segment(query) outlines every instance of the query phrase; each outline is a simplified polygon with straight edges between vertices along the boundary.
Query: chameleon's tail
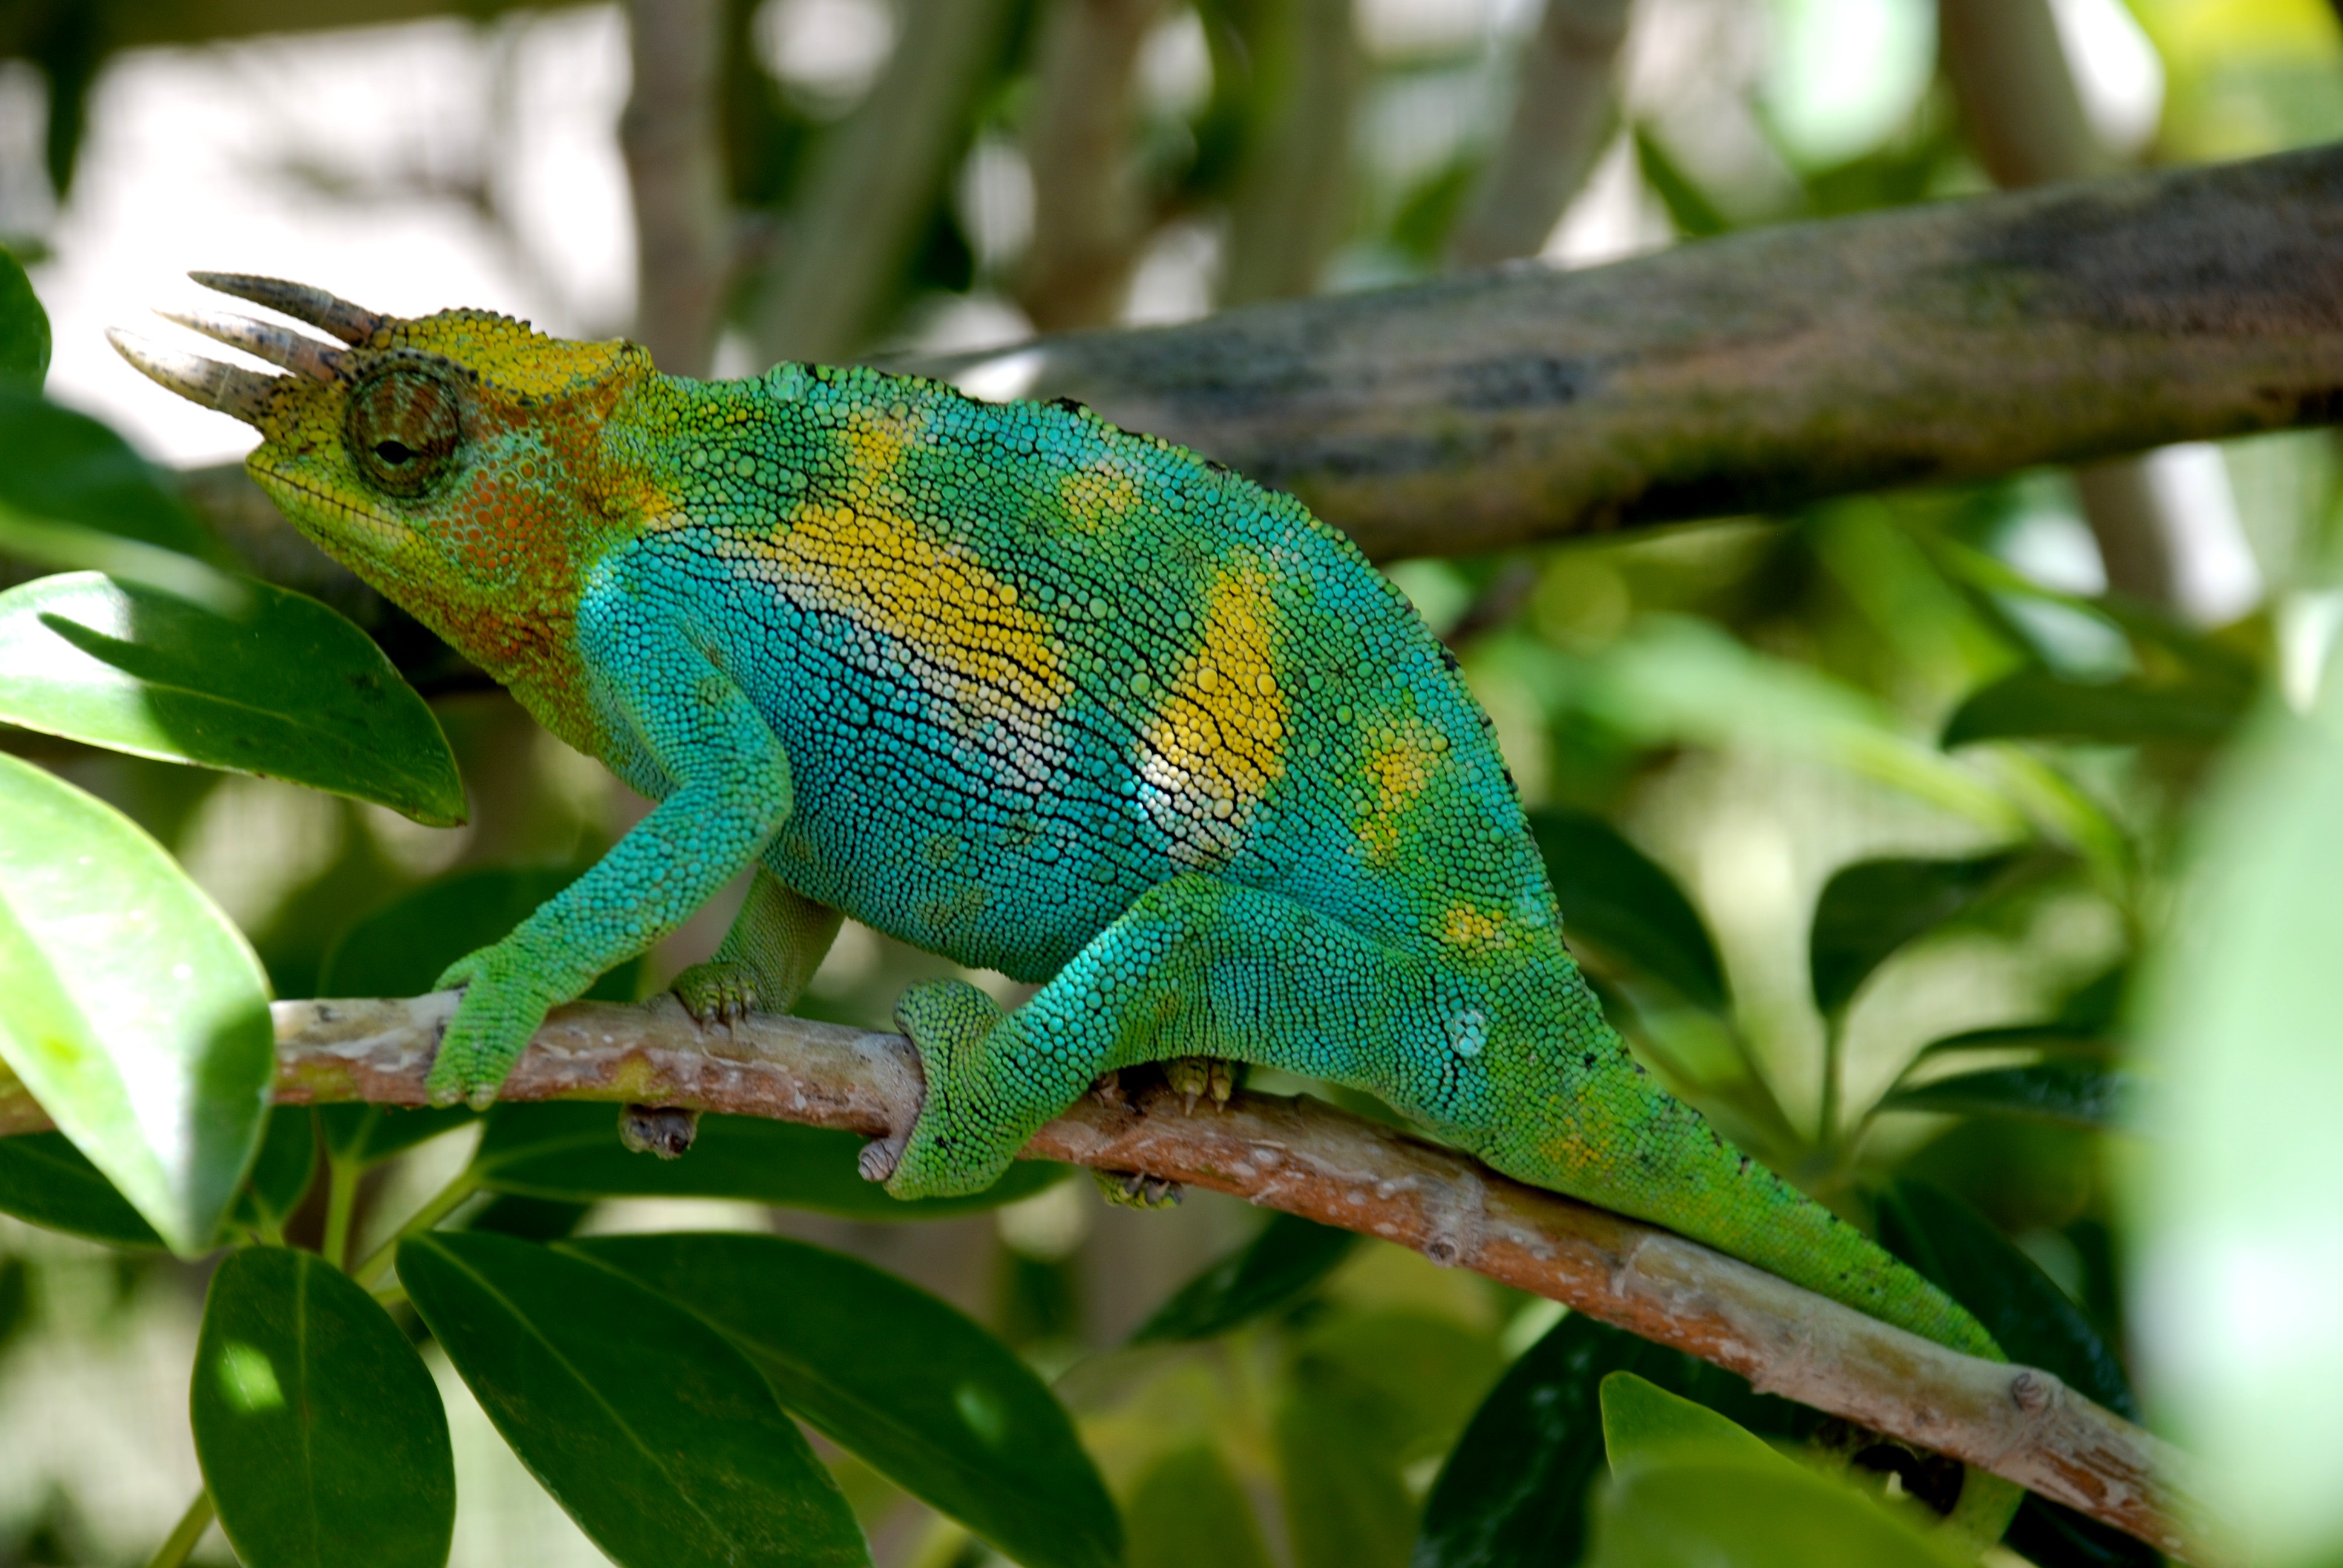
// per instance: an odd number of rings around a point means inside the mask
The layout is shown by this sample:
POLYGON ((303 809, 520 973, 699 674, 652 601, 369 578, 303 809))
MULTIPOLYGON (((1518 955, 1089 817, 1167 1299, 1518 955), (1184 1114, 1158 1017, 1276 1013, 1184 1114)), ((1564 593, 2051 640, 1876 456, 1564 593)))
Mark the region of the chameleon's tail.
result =
MULTIPOLYGON (((1666 1228, 1899 1328, 1962 1352, 1996 1361, 2006 1359, 1978 1320, 1852 1225, 1725 1141, 1697 1111, 1665 1091, 1632 1057, 1574 974, 1564 1017, 1541 1034, 1534 1070, 1507 1078, 1544 1085, 1543 1101, 1503 1120, 1477 1151, 1507 1175, 1666 1228)), ((1971 1469, 1950 1526, 1981 1543, 1998 1539, 2023 1494, 2016 1485, 1971 1469)))

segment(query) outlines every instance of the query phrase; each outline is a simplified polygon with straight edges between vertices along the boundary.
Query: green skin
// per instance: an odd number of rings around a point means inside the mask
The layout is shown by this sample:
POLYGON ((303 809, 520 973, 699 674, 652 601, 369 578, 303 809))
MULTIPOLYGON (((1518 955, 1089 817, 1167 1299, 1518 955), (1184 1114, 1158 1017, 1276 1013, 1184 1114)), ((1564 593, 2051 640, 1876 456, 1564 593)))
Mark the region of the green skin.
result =
MULTIPOLYGON (((1853 1228, 1733 1147, 1637 1065, 1584 983, 1488 724, 1439 642, 1349 542, 1288 498, 1072 407, 980 404, 921 379, 786 365, 754 381, 705 384, 659 375, 638 347, 564 344, 479 312, 388 323, 331 382, 281 382, 248 467, 297 526, 500 678, 548 726, 660 804, 597 865, 502 940, 458 962, 442 982, 465 989, 428 1081, 435 1099, 488 1104, 549 1008, 668 934, 742 869, 756 869, 749 901, 716 957, 676 986, 701 1017, 791 1005, 846 914, 930 950, 1041 985, 1015 1013, 958 980, 913 987, 898 1010, 925 1068, 926 1101, 887 1184, 900 1197, 973 1191, 994 1181, 1033 1131, 1114 1068, 1199 1057, 1262 1063, 1366 1090, 1513 1177, 1662 1225, 1944 1345, 1999 1359, 1978 1322, 1853 1228)), ((2005 1519, 2016 1493, 1996 1483, 1963 1500, 2005 1519)))

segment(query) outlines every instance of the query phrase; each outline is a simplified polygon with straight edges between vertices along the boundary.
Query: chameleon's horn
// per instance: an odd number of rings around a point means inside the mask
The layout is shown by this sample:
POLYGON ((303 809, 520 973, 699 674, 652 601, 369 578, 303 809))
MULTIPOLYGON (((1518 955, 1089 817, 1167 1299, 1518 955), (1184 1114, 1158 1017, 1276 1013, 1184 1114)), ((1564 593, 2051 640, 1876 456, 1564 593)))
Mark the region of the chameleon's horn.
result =
POLYGON ((202 286, 263 306, 327 332, 350 346, 365 343, 393 318, 341 299, 320 289, 283 280, 256 276, 198 271, 188 276, 202 286))
POLYGON ((115 347, 131 365, 162 386, 199 405, 255 424, 272 404, 277 387, 287 380, 167 348, 119 328, 108 328, 106 337, 115 347))
POLYGON ((157 316, 315 381, 334 381, 342 372, 347 357, 345 352, 287 328, 223 312, 183 312, 157 310, 157 316))

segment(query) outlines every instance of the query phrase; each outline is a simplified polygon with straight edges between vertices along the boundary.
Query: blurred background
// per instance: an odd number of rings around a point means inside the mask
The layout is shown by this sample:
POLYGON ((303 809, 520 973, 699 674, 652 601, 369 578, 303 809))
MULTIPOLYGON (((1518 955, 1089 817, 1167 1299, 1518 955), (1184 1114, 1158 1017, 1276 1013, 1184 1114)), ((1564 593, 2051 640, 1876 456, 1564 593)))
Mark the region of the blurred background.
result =
MULTIPOLYGON (((485 306, 568 337, 637 336, 671 372, 741 376, 784 358, 910 360, 1071 329, 1172 322, 1281 296, 1373 288, 1500 262, 1589 267, 1727 232, 2150 165, 2237 158, 2343 135, 2343 30, 2325 0, 2051 0, 2030 31, 2001 0, 669 0, 530 7, 455 0, 0 0, 0 241, 25 260, 55 327, 49 396, 97 414, 169 466, 230 540, 270 574, 357 614, 434 700, 473 790, 473 825, 452 832, 273 782, 59 749, 42 758, 155 830, 256 940, 280 995, 332 994, 345 935, 432 879, 484 868, 577 868, 643 808, 419 631, 275 528, 229 469, 254 433, 154 388, 105 347, 103 327, 199 301, 188 267, 283 275, 398 315, 485 306)), ((2122 1033, 2129 968, 2171 901, 2174 846, 2233 717, 2258 685, 2307 707, 2343 606, 2332 568, 2338 450, 2323 430, 2161 451, 2143 460, 1459 559, 1385 564, 1463 660, 1527 800, 1574 832, 1615 834, 1684 892, 1722 963, 1714 985, 1644 972, 1630 951, 1584 955, 1648 1060, 1755 1151, 1853 1212, 1885 1173, 1921 1173, 1967 1197, 2109 1331, 2133 1342, 2117 1189, 2145 1146, 2106 1114, 1914 1094, 1942 1064, 2038 1064, 2043 1027, 2103 1052, 2122 1033), (2084 685, 2228 675, 2227 718, 2096 744, 1937 744, 1967 696, 2029 668, 2084 685), (1916 939, 1848 996, 1818 995, 1808 948, 1834 872, 1885 855, 1981 867, 1916 939), (2113 587, 2147 619, 2095 612, 2113 587)), ((1437 1465, 1483 1392, 1559 1309, 1370 1241, 1278 1318, 1213 1346, 1114 1350, 1182 1282, 1255 1232, 1255 1214, 1204 1193, 1165 1213, 1109 1208, 1077 1181, 990 1216, 896 1227, 724 1205, 624 1203, 505 1215, 517 1227, 776 1226, 894 1267, 985 1320, 1056 1375, 1125 1506, 1138 1563, 1402 1563, 1437 1465), (1291 1458, 1307 1457, 1330 1496, 1298 1497, 1291 1458), (1302 1512, 1342 1521, 1339 1540, 1288 1531, 1302 1512)), ((153 1549, 198 1481, 183 1412, 203 1279, 171 1261, 136 1261, 0 1219, 0 1564, 131 1563, 153 1549)), ((599 1558, 520 1470, 449 1376, 460 1480, 459 1564, 592 1563, 599 1558)), ((850 925, 815 981, 809 1013, 880 1025, 903 983, 949 967, 850 925)), ((964 1534, 840 1461, 886 1564, 981 1562, 964 1534)), ((396 1168, 367 1206, 393 1219, 463 1157, 442 1140, 396 1168)), ((645 994, 712 947, 729 913, 715 908, 622 982, 645 994)))

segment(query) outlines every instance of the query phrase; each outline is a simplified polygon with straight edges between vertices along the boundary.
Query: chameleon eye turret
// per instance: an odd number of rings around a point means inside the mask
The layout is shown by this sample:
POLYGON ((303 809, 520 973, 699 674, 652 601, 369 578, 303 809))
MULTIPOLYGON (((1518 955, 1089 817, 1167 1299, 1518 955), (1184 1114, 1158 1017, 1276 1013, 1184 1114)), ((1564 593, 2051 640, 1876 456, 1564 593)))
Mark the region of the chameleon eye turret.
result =
POLYGON ((378 488, 401 498, 421 494, 438 477, 462 438, 461 411, 456 389, 437 371, 423 367, 394 366, 367 377, 351 393, 344 423, 344 437, 357 467, 378 488))

